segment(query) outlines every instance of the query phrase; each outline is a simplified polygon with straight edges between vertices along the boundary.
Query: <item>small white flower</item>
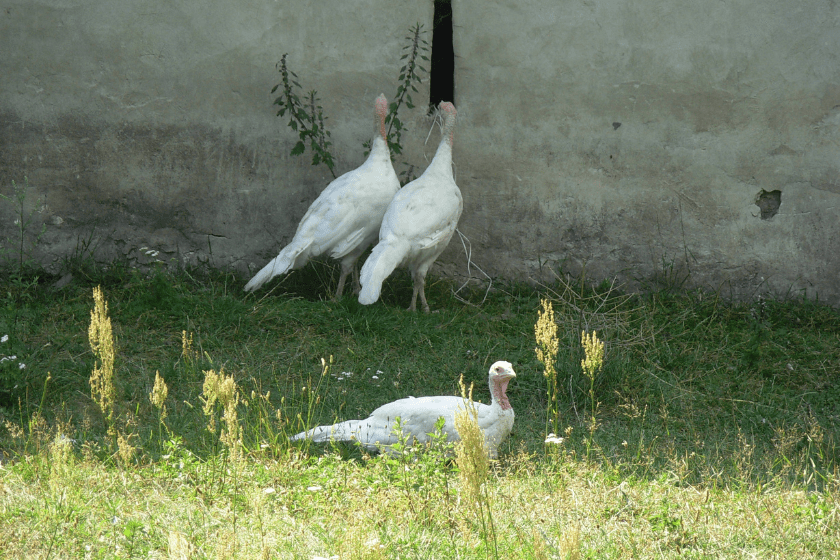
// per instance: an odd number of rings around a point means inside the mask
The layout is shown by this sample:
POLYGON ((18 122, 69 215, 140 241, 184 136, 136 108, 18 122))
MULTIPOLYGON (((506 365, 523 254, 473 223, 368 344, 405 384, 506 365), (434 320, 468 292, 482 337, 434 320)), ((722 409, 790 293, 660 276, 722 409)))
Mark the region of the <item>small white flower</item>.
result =
POLYGON ((380 379, 379 378, 377 375, 373 375, 371 378, 371 379, 376 380, 380 379))
POLYGON ((318 485, 315 485, 307 487, 307 490, 311 492, 315 492, 319 491, 323 489, 322 486, 318 485))
POLYGON ((265 494, 273 494, 276 492, 275 488, 269 487, 268 487, 263 490, 264 495, 265 494))
POLYGON ((7 335, 2 335, 4 336, 0 337, 0 343, 4 343, 8 341, 9 340, 9 336, 7 335))
POLYGON ((25 369, 26 365, 23 363, 19 363, 19 370, 21 370, 25 369))
POLYGON ((547 444, 551 444, 562 445, 565 439, 566 438, 560 437, 553 433, 549 433, 545 440, 546 445, 547 444))

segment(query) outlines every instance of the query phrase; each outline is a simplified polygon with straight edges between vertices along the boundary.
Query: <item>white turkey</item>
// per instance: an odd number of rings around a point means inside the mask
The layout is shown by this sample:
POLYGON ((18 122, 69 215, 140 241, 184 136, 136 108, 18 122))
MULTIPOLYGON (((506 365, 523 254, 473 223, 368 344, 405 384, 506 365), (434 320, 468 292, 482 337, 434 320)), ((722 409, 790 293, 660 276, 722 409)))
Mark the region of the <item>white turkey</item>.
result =
POLYGON ((421 176, 404 187, 394 196, 384 216, 379 234, 379 241, 362 268, 359 302, 368 306, 379 299, 383 281, 399 266, 404 265, 411 271, 414 289, 409 310, 415 311, 418 293, 424 312, 430 312, 424 289, 425 278, 429 268, 448 244, 454 232, 463 209, 463 200, 452 174, 452 149, 455 121, 457 112, 452 103, 444 102, 438 107, 443 117, 443 138, 431 163, 421 176))
POLYGON ((384 405, 374 410, 368 418, 363 420, 350 420, 328 426, 320 426, 293 436, 291 440, 311 439, 316 442, 341 441, 356 441, 368 450, 390 452, 390 446, 400 441, 400 435, 395 429, 398 417, 400 427, 408 443, 415 440, 421 443, 430 442, 429 434, 435 433, 435 424, 441 416, 445 421, 443 429, 448 441, 459 441, 460 437, 455 428, 454 419, 456 412, 471 404, 477 409, 478 426, 482 429, 491 458, 497 456, 499 446, 510 433, 514 422, 514 413, 506 394, 507 385, 516 375, 510 363, 505 361, 496 361, 489 370, 490 404, 472 403, 456 396, 408 397, 384 405))
POLYGON ((387 101, 383 93, 375 101, 376 129, 370 154, 364 164, 332 181, 311 205, 303 217, 291 242, 271 261, 256 274, 245 286, 245 291, 254 291, 276 276, 304 266, 311 258, 326 254, 341 261, 341 273, 335 295, 336 299, 341 297, 346 278, 352 271, 356 293, 360 290, 358 272, 355 265, 360 255, 375 241, 384 214, 390 202, 400 185, 392 165, 387 144, 384 121, 388 111, 387 101))

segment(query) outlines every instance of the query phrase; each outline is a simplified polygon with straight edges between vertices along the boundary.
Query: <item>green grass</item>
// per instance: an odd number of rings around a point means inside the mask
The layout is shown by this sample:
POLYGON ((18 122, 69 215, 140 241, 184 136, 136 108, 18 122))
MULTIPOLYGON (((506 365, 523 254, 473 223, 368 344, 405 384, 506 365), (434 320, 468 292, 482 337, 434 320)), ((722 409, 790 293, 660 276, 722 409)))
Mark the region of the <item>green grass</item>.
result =
POLYGON ((837 467, 840 427, 840 314, 832 308, 800 300, 729 304, 714 294, 658 292, 634 297, 606 284, 594 289, 557 282, 538 291, 515 283, 453 294, 448 282, 431 280, 427 292, 434 314, 406 312, 412 289, 406 273, 387 281, 381 303, 362 307, 351 297, 328 301, 338 271, 316 263, 253 295, 244 295, 242 279, 218 273, 139 274, 123 269, 89 273, 58 291, 46 281, 1 284, 0 356, 17 356, 0 365, 0 558, 467 558, 557 558, 828 558, 840 553, 840 498, 837 467), (487 488, 493 535, 463 502, 455 464, 439 454, 409 450, 404 457, 371 457, 351 445, 290 445, 286 437, 312 424, 362 417, 381 404, 408 395, 458 394, 458 376, 475 383, 475 399, 488 401, 487 370, 499 358, 513 363, 518 375, 507 391, 518 417, 511 437, 502 447, 487 488), (116 340, 116 425, 134 453, 120 456, 87 384, 94 361, 87 338, 93 286, 102 284, 116 340), (541 296, 552 298, 561 339, 558 361, 564 443, 546 446, 546 381, 535 355, 534 325, 541 296), (209 433, 201 399, 205 369, 233 375, 242 397, 236 413, 242 429, 243 460, 234 461, 217 434, 209 433), (605 366, 594 382, 598 424, 589 454, 590 383, 580 370, 580 330, 595 330, 606 343, 605 366), (149 398, 157 371, 169 386, 164 425, 149 398), (182 331, 192 335, 194 352, 182 355, 182 331), (324 373, 321 360, 333 361, 324 373))

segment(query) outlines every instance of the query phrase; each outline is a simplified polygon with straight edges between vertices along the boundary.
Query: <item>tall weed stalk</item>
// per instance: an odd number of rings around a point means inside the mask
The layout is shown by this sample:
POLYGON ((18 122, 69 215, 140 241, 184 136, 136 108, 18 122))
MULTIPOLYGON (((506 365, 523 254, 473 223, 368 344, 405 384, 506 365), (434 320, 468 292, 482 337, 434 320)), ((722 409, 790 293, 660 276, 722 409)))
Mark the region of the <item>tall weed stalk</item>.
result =
POLYGON ((537 345, 535 349, 538 360, 542 363, 547 384, 546 434, 552 435, 560 433, 560 415, 558 403, 559 386, 555 364, 559 348, 558 329, 554 314, 553 305, 549 299, 541 299, 542 310, 538 310, 538 318, 535 327, 535 336, 537 345))
POLYGON ((604 355, 604 342, 597 338, 597 332, 593 331, 589 336, 585 331, 581 331, 581 342, 584 353, 584 357, 581 361, 581 367, 585 376, 589 381, 589 389, 588 393, 590 401, 589 436, 587 447, 587 458, 589 458, 595 432, 598 426, 597 421, 597 412, 598 406, 595 399, 595 379, 603 367, 604 355))
POLYGON ((472 384, 467 392, 462 378, 459 383, 464 404, 455 414, 454 423, 461 440, 455 444, 456 462, 464 501, 478 520, 482 529, 482 536, 489 554, 491 543, 495 559, 499 557, 497 540, 487 483, 490 471, 489 451, 486 444, 485 436, 478 423, 478 412, 472 401, 472 384))

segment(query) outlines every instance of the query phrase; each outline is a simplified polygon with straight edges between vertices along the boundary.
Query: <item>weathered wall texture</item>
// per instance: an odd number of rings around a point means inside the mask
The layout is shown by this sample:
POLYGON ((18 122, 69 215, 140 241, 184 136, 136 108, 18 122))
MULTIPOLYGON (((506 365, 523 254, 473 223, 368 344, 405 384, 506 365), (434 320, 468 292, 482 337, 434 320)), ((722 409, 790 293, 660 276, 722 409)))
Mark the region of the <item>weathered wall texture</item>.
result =
POLYGON ((669 0, 661 1, 525 1, 498 3, 491 11, 479 0, 461 0, 454 3, 454 20, 465 24, 456 35, 458 105, 462 112, 459 159, 466 209, 462 229, 498 273, 535 272, 541 260, 565 262, 568 269, 586 267, 593 277, 648 278, 673 264, 677 280, 690 272, 692 281, 746 298, 759 289, 815 295, 840 303, 840 7, 833 2, 669 0), (763 220, 755 198, 763 191, 782 191, 777 215, 763 220))
MULTIPOLYGON (((832 0, 702 1, 692 0, 520 0, 493 3, 453 0, 458 123, 454 155, 465 206, 460 229, 472 242, 472 260, 491 276, 536 277, 560 266, 575 273, 585 265, 589 278, 619 278, 641 285, 665 274, 743 298, 761 291, 803 293, 840 305, 840 6, 832 0)), ((361 143, 372 135, 372 101, 380 91, 393 97, 401 47, 409 26, 418 21, 432 27, 432 0, 300 2, 265 0, 191 2, 186 0, 7 0, 0 11, 0 193, 27 175, 33 190, 28 200, 47 224, 41 259, 54 268, 85 239, 97 240, 99 258, 122 256, 142 262, 141 246, 158 249, 163 257, 244 269, 264 264, 289 239, 306 208, 330 178, 326 169, 287 155, 297 138, 275 114, 269 89, 280 80, 274 66, 284 51, 305 87, 318 90, 333 133, 338 173, 363 162, 361 143)), ((419 109, 409 119, 406 160, 424 165, 439 140, 437 131, 423 146, 431 122, 419 109)), ((467 262, 457 238, 443 257, 443 270, 465 274, 467 262)), ((0 240, 13 235, 11 206, 0 202, 0 240)))

